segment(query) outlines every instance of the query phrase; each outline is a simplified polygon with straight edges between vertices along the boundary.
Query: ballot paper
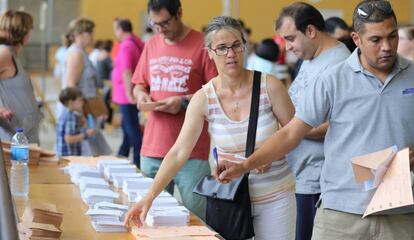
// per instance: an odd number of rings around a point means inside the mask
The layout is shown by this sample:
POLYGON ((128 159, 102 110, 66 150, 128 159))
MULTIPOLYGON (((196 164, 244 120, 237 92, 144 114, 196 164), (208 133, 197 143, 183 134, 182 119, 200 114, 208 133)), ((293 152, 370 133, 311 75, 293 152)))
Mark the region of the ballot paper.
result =
POLYGON ((94 188, 105 189, 109 189, 109 183, 102 178, 86 177, 81 177, 79 180, 80 188, 81 192, 83 192, 88 188, 94 188))
POLYGON ((94 209, 105 210, 116 210, 124 212, 128 211, 128 206, 126 205, 117 204, 109 202, 99 202, 94 205, 94 209))
POLYGON ((94 209, 90 209, 85 213, 90 217, 92 222, 107 221, 122 221, 123 219, 124 211, 112 210, 94 209))
POLYGON ((193 226, 171 227, 139 227, 141 228, 136 227, 132 227, 131 234, 137 239, 141 239, 145 237, 156 238, 180 239, 184 237, 210 237, 215 240, 214 236, 218 234, 204 226, 193 226))
POLYGON ((96 221, 91 223, 95 231, 98 232, 104 233, 117 232, 127 232, 127 228, 124 226, 122 221, 96 221))
POLYGON ((143 173, 115 173, 110 177, 112 177, 112 181, 114 186, 117 188, 122 188, 124 180, 127 179, 134 179, 141 178, 145 177, 141 174, 143 173))
MULTIPOLYGON (((134 189, 136 190, 131 190, 131 191, 127 193, 128 197, 128 201, 131 202, 136 202, 140 200, 147 195, 148 191, 148 189, 134 189)), ((172 197, 172 195, 165 191, 163 191, 156 197, 172 197)))
POLYGON ((119 194, 107 189, 88 188, 83 192, 81 194, 82 198, 85 203, 93 207, 96 203, 105 201, 110 202, 112 202, 119 197, 119 194))
MULTIPOLYGON (((173 207, 178 206, 178 202, 174 197, 170 196, 166 196, 164 197, 156 197, 153 202, 152 205, 152 206, 157 207, 173 207)), ((142 198, 141 196, 137 196, 135 200, 135 202, 139 202, 142 198)))
POLYGON ((116 160, 112 159, 105 159, 97 161, 97 168, 103 175, 104 171, 104 167, 107 165, 115 165, 130 164, 129 160, 123 159, 116 160))
POLYGON ((352 159, 352 165, 357 183, 361 183, 372 180, 368 187, 376 188, 375 192, 363 216, 364 217, 374 213, 381 212, 414 204, 411 183, 409 155, 409 149, 407 148, 397 152, 395 146, 387 149, 358 157, 352 159))
POLYGON ((148 213, 147 215, 146 222, 148 226, 184 226, 188 224, 190 216, 189 210, 182 206, 176 206, 174 207, 152 207, 148 213))
POLYGON ((148 189, 151 185, 153 181, 153 179, 151 178, 139 178, 135 179, 128 179, 124 180, 123 185, 123 191, 126 195, 127 193, 133 190, 142 189, 148 189))
POLYGON ((100 173, 97 169, 87 168, 76 168, 72 170, 71 175, 71 181, 76 184, 79 185, 79 181, 81 177, 90 177, 101 178, 101 174, 100 173))
POLYGON ((104 168, 104 177, 110 181, 112 181, 112 180, 111 176, 115 173, 136 173, 136 166, 131 164, 125 164, 121 165, 106 165, 104 168))

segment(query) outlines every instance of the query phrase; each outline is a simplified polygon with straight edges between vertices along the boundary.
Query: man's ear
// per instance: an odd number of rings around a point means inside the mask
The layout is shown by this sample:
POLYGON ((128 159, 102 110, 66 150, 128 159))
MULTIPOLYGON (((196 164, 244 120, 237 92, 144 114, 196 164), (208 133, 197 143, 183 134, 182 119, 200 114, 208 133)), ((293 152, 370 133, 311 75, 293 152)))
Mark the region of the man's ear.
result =
POLYGON ((316 38, 317 34, 317 30, 318 31, 316 27, 314 25, 310 24, 311 25, 308 25, 305 31, 305 35, 310 38, 312 39, 316 38))
POLYGON ((361 44, 361 38, 359 34, 359 33, 353 31, 352 33, 351 31, 351 37, 357 47, 360 48, 361 44))

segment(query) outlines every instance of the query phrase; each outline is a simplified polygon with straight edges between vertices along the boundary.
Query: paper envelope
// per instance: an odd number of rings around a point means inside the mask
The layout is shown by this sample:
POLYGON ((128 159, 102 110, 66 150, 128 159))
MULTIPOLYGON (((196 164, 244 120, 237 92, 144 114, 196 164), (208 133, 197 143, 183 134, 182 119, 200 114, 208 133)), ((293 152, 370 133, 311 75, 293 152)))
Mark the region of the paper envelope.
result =
POLYGON ((357 182, 361 182, 374 179, 377 186, 377 188, 363 216, 364 217, 374 213, 380 212, 385 214, 393 209, 411 205, 414 204, 411 180, 410 172, 409 149, 407 148, 400 151, 396 152, 396 147, 392 147, 381 151, 358 157, 352 159, 352 164, 357 182))
POLYGON ((396 146, 395 146, 376 152, 365 155, 360 156, 352 158, 352 165, 355 177, 357 183, 361 183, 370 180, 374 180, 376 184, 374 188, 378 186, 382 179, 388 167, 398 150, 396 146))

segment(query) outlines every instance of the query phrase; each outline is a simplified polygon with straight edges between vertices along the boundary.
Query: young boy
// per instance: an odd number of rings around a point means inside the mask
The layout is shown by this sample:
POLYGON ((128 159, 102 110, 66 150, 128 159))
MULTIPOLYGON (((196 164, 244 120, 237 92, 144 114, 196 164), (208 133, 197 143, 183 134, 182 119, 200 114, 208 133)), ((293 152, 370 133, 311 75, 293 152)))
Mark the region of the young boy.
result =
POLYGON ((63 89, 59 95, 59 99, 62 104, 68 109, 60 118, 58 122, 56 133, 57 133, 57 156, 81 155, 82 151, 81 142, 89 137, 93 136, 97 133, 94 128, 87 129, 84 118, 83 118, 82 114, 84 102, 83 100, 82 93, 78 89, 70 87, 63 89))

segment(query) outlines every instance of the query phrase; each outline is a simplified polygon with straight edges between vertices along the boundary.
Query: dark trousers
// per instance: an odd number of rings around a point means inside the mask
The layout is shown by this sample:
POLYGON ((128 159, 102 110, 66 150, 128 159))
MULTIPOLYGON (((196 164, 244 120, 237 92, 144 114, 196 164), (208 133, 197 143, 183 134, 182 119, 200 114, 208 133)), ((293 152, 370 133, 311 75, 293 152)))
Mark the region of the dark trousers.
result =
POLYGON ((315 206, 318 200, 319 200, 320 194, 296 194, 297 207, 296 230, 296 240, 311 240, 314 220, 317 208, 315 206))
POLYGON ((118 153, 121 157, 122 156, 128 157, 130 151, 131 145, 133 148, 133 155, 134 153, 133 160, 135 165, 140 169, 140 152, 142 141, 142 136, 139 124, 138 114, 138 110, 134 104, 126 104, 124 105, 120 105, 120 109, 122 114, 122 120, 123 140, 118 153))

